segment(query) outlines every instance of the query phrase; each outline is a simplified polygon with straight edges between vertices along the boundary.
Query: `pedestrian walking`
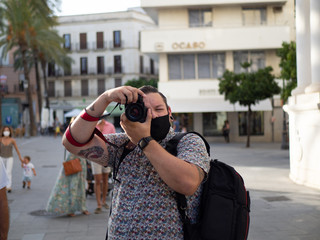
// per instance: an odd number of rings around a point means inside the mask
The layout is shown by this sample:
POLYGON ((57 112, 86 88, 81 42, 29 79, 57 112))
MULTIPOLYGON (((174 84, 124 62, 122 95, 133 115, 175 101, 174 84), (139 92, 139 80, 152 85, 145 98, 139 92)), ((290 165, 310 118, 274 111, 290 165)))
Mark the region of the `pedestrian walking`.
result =
POLYGON ((28 156, 24 156, 23 163, 21 165, 23 169, 23 183, 22 187, 25 188, 27 184, 27 189, 30 189, 31 187, 31 181, 33 176, 36 176, 36 172, 33 163, 29 162, 31 161, 31 158, 28 156))
MULTIPOLYGON (((102 207, 109 209, 109 207, 107 203, 106 204, 106 199, 108 192, 108 185, 109 175, 111 172, 111 168, 109 167, 105 167, 97 163, 93 162, 91 162, 92 174, 93 172, 94 178, 94 189, 97 203, 97 207, 94 212, 96 214, 102 213, 102 207)), ((102 134, 111 134, 116 132, 115 128, 113 124, 103 119, 101 119, 98 123, 96 127, 99 129, 102 134)))
MULTIPOLYGON (((58 215, 67 215, 71 217, 75 216, 76 212, 80 212, 85 215, 89 215, 90 214, 86 206, 86 185, 87 163, 85 158, 80 157, 68 152, 65 149, 65 154, 64 161, 69 161, 78 158, 80 161, 82 170, 74 174, 66 176, 63 166, 61 169, 54 187, 51 193, 47 204, 46 211, 58 215)), ((70 122, 71 122, 75 119, 73 118, 70 122)))
POLYGON ((12 190, 12 176, 13 160, 14 162, 13 155, 13 148, 14 148, 22 164, 23 160, 15 140, 12 136, 12 132, 13 133, 11 128, 5 125, 2 129, 2 133, 0 141, 0 158, 3 163, 4 163, 8 177, 9 180, 7 186, 7 191, 10 193, 12 190))
POLYGON ((183 227, 177 207, 175 191, 188 196, 187 201, 188 208, 187 213, 192 223, 196 223, 204 177, 208 172, 210 159, 207 153, 206 148, 201 138, 194 134, 189 134, 181 139, 177 148, 177 156, 172 155, 165 150, 166 143, 176 134, 171 126, 171 109, 167 103, 166 97, 155 88, 150 86, 145 86, 139 89, 128 86, 124 86, 108 90, 101 95, 79 115, 66 131, 63 140, 63 144, 70 152, 87 158, 104 166, 114 167, 115 179, 113 193, 111 213, 109 217, 107 239, 111 240, 132 239, 183 239, 183 227), (125 133, 105 134, 105 141, 98 136, 93 134, 96 124, 105 109, 112 102, 126 104, 126 113, 121 115, 120 124, 125 133))

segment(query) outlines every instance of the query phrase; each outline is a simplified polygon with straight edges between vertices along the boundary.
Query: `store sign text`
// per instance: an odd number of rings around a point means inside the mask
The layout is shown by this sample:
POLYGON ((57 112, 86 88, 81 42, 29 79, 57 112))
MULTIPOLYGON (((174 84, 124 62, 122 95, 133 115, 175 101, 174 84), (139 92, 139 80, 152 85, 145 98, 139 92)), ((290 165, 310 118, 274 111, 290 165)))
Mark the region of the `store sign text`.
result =
POLYGON ((205 43, 203 42, 175 42, 172 44, 172 48, 175 50, 182 49, 203 49, 205 47, 205 43))

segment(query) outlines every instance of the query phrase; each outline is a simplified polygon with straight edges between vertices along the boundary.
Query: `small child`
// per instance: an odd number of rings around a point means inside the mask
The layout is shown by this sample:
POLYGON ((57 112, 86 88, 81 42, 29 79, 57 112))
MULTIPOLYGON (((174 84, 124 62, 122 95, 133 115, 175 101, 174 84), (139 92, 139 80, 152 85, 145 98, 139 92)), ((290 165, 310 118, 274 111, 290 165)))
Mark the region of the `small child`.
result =
POLYGON ((30 163, 31 160, 29 156, 24 156, 23 163, 22 162, 23 174, 23 186, 21 187, 25 188, 27 182, 27 188, 30 189, 31 184, 31 180, 33 175, 36 176, 36 174, 34 166, 32 163, 30 163))

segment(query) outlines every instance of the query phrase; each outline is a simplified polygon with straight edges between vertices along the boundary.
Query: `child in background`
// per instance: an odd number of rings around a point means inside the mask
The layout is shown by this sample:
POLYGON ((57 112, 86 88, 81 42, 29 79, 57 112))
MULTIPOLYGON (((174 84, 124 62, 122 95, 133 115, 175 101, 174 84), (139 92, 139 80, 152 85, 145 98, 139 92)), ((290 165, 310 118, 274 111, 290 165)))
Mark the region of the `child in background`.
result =
POLYGON ((27 182, 27 188, 30 189, 31 185, 31 180, 33 175, 36 176, 36 174, 35 170, 34 165, 30 162, 31 160, 29 156, 25 156, 23 160, 22 166, 23 170, 23 186, 21 187, 25 188, 27 182))

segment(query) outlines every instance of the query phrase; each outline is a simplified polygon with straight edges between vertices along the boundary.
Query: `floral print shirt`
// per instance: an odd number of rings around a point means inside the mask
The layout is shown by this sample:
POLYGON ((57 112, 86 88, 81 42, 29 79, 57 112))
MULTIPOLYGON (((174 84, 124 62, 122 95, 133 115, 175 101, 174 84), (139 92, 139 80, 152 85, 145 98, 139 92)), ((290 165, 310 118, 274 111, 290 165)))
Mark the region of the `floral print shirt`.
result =
MULTIPOLYGON (((144 154, 137 146, 122 161, 117 172, 112 201, 112 211, 109 218, 108 229, 108 239, 114 240, 161 239, 183 239, 183 232, 182 225, 175 198, 175 193, 170 187, 165 184, 144 154)), ((208 155, 204 144, 200 137, 195 134, 188 134, 181 139, 177 147, 178 152, 177 157, 198 166, 208 173, 210 165, 210 159, 208 155)), ((202 187, 202 183, 194 194, 187 197, 188 208, 187 213, 193 224, 197 221, 197 215, 202 187)), ((109 157, 109 166, 117 166, 124 147, 118 149, 108 145, 109 157)), ((124 144, 128 139, 126 135, 121 133, 105 135, 108 141, 118 146, 124 144)), ((159 143, 164 147, 175 134, 172 127, 165 139, 159 143)))

